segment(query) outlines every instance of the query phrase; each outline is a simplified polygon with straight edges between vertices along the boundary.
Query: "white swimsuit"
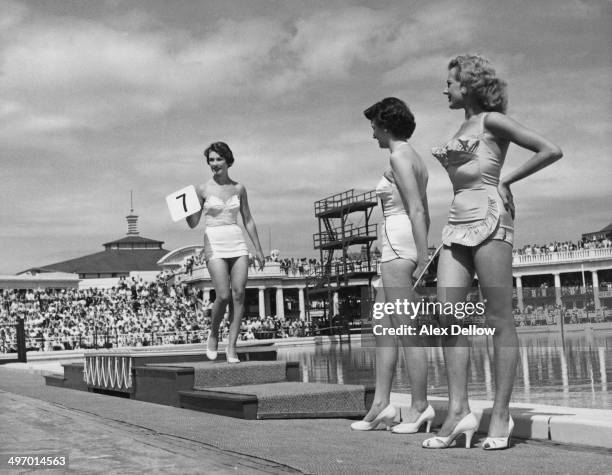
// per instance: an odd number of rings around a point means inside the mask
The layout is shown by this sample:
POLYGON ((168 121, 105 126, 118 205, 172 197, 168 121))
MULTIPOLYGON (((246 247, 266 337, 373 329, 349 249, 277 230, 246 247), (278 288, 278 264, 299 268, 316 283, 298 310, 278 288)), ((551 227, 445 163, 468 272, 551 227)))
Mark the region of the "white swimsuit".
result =
POLYGON ((381 228, 382 251, 381 262, 386 262, 395 259, 405 259, 417 261, 417 250, 412 231, 412 225, 409 217, 405 209, 396 185, 392 183, 383 175, 376 189, 376 194, 380 199, 382 204, 384 219, 381 228))
POLYGON ((242 230, 237 223, 237 218, 240 208, 240 200, 238 195, 233 195, 225 201, 218 197, 213 195, 206 199, 203 206, 203 213, 205 217, 206 228, 204 234, 204 251, 206 260, 221 258, 227 258, 238 257, 244 255, 248 255, 248 248, 244 238, 242 230))

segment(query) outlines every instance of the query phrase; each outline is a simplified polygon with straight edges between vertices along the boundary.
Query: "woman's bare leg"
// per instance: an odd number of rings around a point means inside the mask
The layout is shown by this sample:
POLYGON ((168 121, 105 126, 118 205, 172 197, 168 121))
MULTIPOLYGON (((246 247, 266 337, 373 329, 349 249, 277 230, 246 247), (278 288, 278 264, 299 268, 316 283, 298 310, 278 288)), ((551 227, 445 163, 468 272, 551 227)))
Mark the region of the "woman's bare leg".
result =
MULTIPOLYGON (((392 382, 396 366, 398 350, 396 340, 394 337, 379 335, 375 335, 376 350, 375 373, 375 393, 372 405, 364 420, 370 422, 390 403, 390 395, 392 382)), ((374 325, 382 325, 383 329, 392 327, 390 316, 385 316, 378 320, 374 320, 374 325)), ((384 288, 380 287, 377 290, 375 303, 382 304, 386 301, 384 288)))
MULTIPOLYGON (((446 436, 450 435, 458 422, 470 412, 468 400, 467 387, 469 356, 469 341, 465 335, 443 337, 443 350, 447 376, 449 396, 449 403, 447 416, 438 434, 440 436, 446 436)), ((438 281, 437 291, 439 303, 451 303, 464 302, 469 289, 473 281, 473 269, 471 249, 461 246, 445 247, 441 250, 437 275, 438 281)), ((453 324, 454 317, 450 316, 449 323, 453 324)))
POLYGON ((216 350, 218 345, 219 333, 219 327, 224 316, 228 304, 230 300, 231 291, 230 291, 229 268, 228 264, 225 259, 208 259, 207 266, 215 291, 215 299, 211 311, 211 333, 209 339, 211 343, 211 349, 216 350))
POLYGON ((228 357, 237 357, 236 350, 236 344, 240 331, 241 322, 244 314, 244 307, 245 292, 248 276, 248 256, 241 256, 231 260, 231 269, 230 273, 232 310, 229 330, 228 343, 226 353, 228 357))
POLYGON ((486 320, 488 327, 496 329, 493 337, 494 355, 495 384, 496 388, 488 436, 493 437, 504 437, 508 435, 509 404, 514 384, 519 356, 518 340, 512 312, 512 247, 508 243, 493 239, 478 247, 475 253, 475 262, 481 288, 486 304, 486 320))
MULTIPOLYGON (((403 348, 411 391, 411 406, 407 414, 404 414, 403 422, 414 422, 429 404, 427 398, 427 374, 428 368, 427 353, 423 341, 423 337, 407 335, 396 339, 403 348)), ((420 299, 412 288, 413 282, 412 275, 416 267, 416 263, 410 260, 396 259, 382 264, 383 283, 385 287, 385 295, 387 302, 394 303, 398 301, 402 303, 401 308, 404 312, 403 301, 414 302, 420 299)), ((393 326, 398 329, 403 324, 409 325, 414 322, 409 315, 401 314, 392 315, 393 326)))

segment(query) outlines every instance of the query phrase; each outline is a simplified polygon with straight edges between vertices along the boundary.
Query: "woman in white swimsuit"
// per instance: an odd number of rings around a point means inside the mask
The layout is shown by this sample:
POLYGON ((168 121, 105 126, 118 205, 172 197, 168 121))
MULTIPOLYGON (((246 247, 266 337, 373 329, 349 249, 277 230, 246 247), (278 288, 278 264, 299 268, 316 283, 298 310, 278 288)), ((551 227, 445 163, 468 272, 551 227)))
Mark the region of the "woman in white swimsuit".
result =
MULTIPOLYGON (((382 243, 381 271, 383 287, 377 293, 377 302, 415 301, 418 297, 412 289, 414 281, 426 267, 428 262, 427 234, 430 223, 426 190, 428 179, 428 173, 424 162, 408 142, 415 128, 414 116, 403 101, 390 97, 382 100, 364 111, 366 118, 370 120, 374 136, 380 147, 391 151, 389 168, 385 171, 376 191, 382 203, 384 218, 380 235, 382 243)), ((391 385, 398 356, 398 338, 381 335, 376 335, 376 390, 372 406, 364 419, 352 424, 352 430, 374 430, 385 426, 391 427, 397 415, 395 407, 390 404, 391 385)), ((406 355, 412 397, 410 410, 403 416, 403 423, 392 428, 394 433, 415 433, 426 423, 428 431, 435 414, 427 399, 427 354, 422 340, 417 336, 405 336, 402 341, 406 355)), ((397 327, 406 322, 405 317, 386 314, 380 322, 387 327, 397 327)))
POLYGON ((230 309, 230 329, 226 356, 228 363, 239 363, 236 351, 236 342, 239 336, 241 321, 244 311, 244 301, 248 272, 248 249, 241 229, 237 223, 238 214, 241 215, 245 228, 255 248, 260 271, 264 266, 265 262, 255 223, 250 212, 245 186, 229 178, 228 170, 234 162, 233 154, 228 145, 223 142, 214 142, 203 152, 214 176, 207 182, 196 187, 202 210, 186 218, 188 224, 192 229, 199 223, 202 213, 205 217, 204 253, 216 296, 212 309, 211 331, 207 343, 207 357, 212 360, 216 359, 219 334, 219 327, 229 303, 230 309))

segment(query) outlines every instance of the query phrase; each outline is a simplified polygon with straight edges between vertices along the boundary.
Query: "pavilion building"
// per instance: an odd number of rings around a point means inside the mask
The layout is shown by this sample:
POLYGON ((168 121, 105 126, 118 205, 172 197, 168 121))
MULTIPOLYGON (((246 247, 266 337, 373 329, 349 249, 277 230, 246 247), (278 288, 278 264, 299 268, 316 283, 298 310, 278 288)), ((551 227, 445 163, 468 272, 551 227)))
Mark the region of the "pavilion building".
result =
POLYGON ((108 287, 113 285, 122 277, 128 277, 132 276, 149 280, 154 279, 162 269, 158 264, 159 260, 170 251, 163 248, 164 242, 140 236, 138 229, 138 217, 132 209, 126 218, 128 227, 126 236, 103 244, 104 250, 99 252, 39 267, 31 268, 21 272, 17 275, 29 274, 33 276, 45 273, 57 272, 75 274, 81 279, 81 287, 108 287))

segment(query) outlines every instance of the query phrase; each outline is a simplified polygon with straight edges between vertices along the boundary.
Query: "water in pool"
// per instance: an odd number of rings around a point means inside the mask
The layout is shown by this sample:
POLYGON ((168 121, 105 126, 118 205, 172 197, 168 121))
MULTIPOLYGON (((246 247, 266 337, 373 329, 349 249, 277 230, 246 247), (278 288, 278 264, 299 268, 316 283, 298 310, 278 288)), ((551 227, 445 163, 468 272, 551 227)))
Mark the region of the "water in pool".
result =
MULTIPOLYGON (((612 399, 610 395, 612 375, 612 358, 610 350, 612 343, 612 331, 580 331, 565 335, 565 349, 559 334, 519 334, 521 342, 519 364, 512 398, 512 402, 538 403, 564 406, 612 409, 612 399)), ((289 347, 279 348, 278 359, 301 362, 303 381, 374 385, 375 349, 362 347, 358 341, 352 343, 332 344, 313 347, 289 347)), ((469 394, 472 399, 492 399, 494 394, 494 383, 492 369, 493 348, 489 338, 473 338, 472 343, 469 376, 469 394)), ((445 367, 441 348, 429 348, 429 394, 433 396, 447 396, 445 367)), ((409 362, 404 360, 400 352, 400 360, 396 368, 393 386, 393 392, 410 393, 406 367, 409 362)))

